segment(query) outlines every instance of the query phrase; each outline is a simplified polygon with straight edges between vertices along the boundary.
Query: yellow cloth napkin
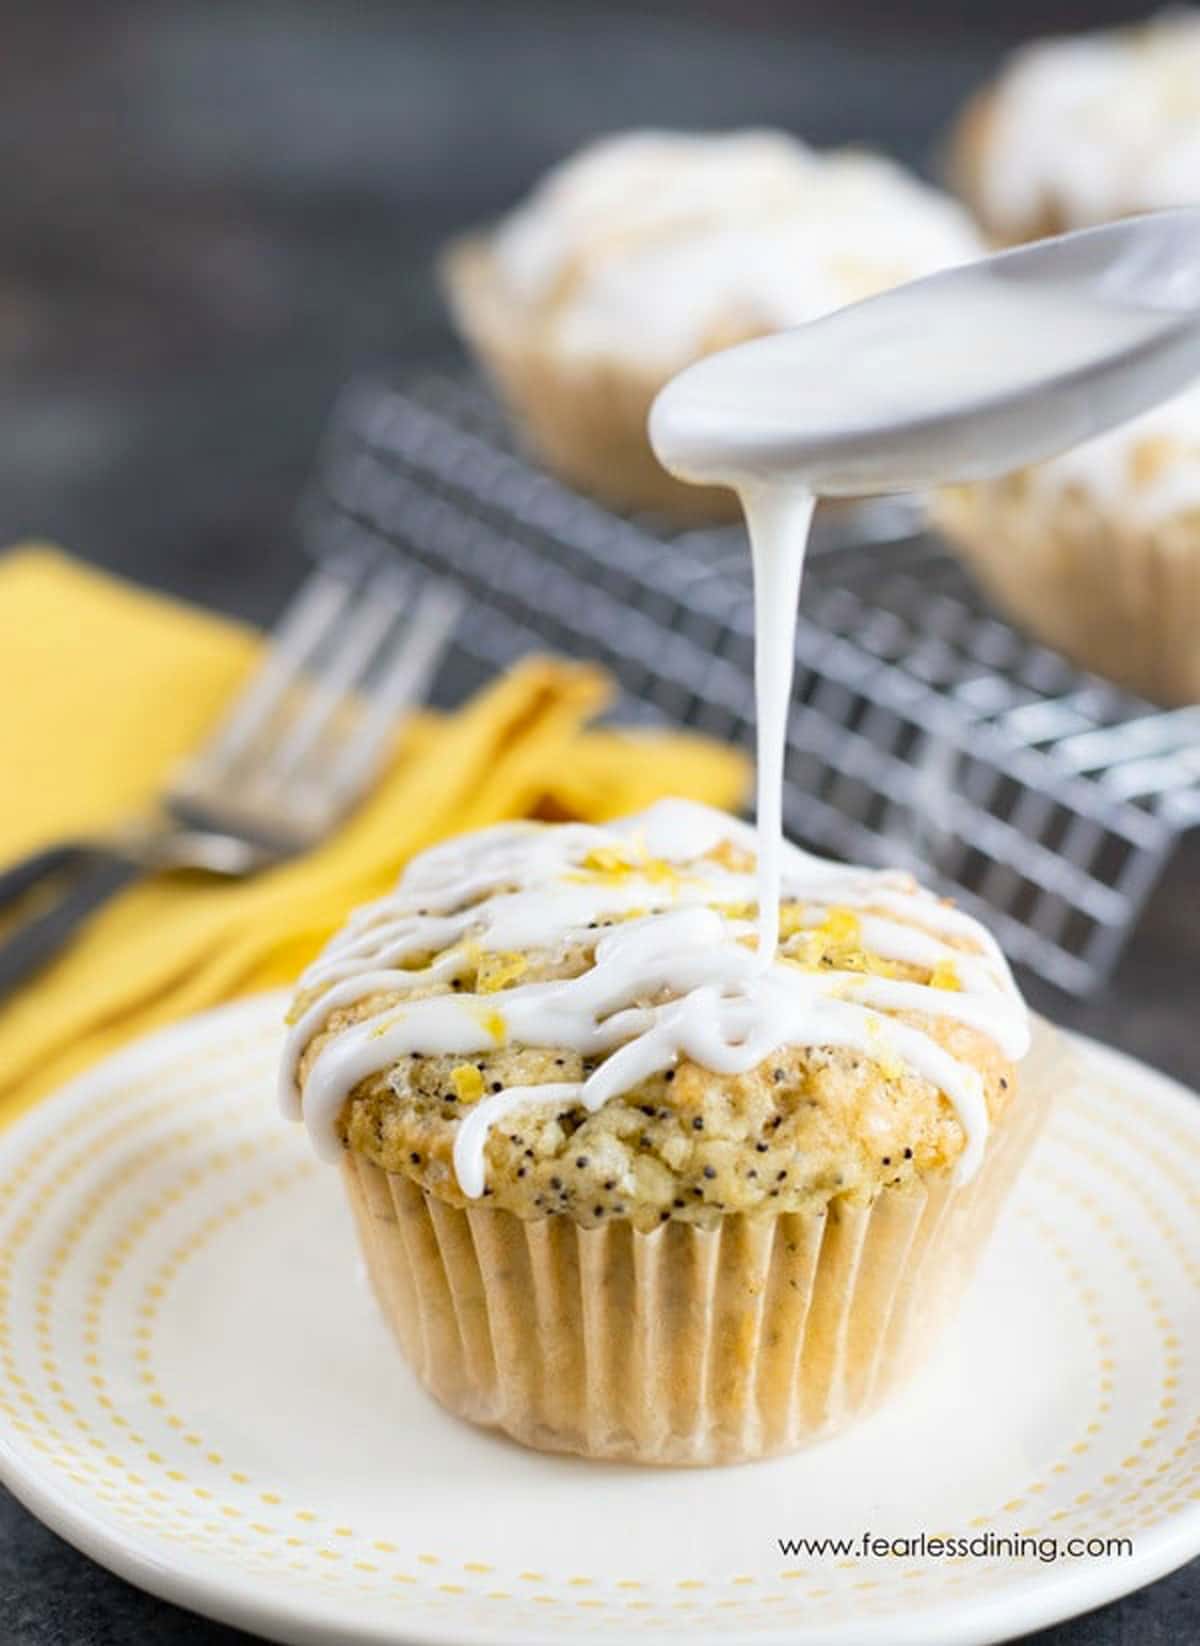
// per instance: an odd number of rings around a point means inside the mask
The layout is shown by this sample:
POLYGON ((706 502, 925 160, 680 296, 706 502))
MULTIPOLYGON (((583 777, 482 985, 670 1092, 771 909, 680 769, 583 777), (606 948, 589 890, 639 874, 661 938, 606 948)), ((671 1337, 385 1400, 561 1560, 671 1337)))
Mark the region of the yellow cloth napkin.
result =
MULTIPOLYGON (((306 856, 242 882, 162 875, 127 889, 93 918, 68 950, 0 1008, 0 1125, 67 1077, 137 1035, 214 1003, 291 980, 355 904, 384 893, 412 853, 444 836, 516 816, 604 820, 673 792, 727 807, 742 799, 747 769, 742 755, 692 736, 589 730, 585 724, 610 695, 606 675, 587 665, 531 657, 450 716, 419 713, 403 729, 385 779, 332 839, 306 856)), ((258 635, 243 626, 118 582, 45 547, 16 550, 0 561, 0 864, 50 841, 102 831, 150 802, 175 763, 202 740, 244 678, 259 648, 258 635)))

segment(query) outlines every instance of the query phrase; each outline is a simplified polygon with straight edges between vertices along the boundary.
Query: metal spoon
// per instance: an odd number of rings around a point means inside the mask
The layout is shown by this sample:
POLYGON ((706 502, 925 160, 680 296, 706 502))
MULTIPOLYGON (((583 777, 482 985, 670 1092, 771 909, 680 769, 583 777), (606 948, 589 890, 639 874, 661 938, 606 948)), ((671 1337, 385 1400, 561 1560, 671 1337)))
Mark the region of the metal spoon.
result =
POLYGON ((649 417, 651 441, 663 465, 686 479, 737 485, 782 478, 825 496, 863 496, 987 478, 1053 455, 1138 414, 1182 389, 1200 370, 1200 207, 1146 215, 1030 244, 898 287, 802 326, 709 356, 680 373, 660 392, 649 417))

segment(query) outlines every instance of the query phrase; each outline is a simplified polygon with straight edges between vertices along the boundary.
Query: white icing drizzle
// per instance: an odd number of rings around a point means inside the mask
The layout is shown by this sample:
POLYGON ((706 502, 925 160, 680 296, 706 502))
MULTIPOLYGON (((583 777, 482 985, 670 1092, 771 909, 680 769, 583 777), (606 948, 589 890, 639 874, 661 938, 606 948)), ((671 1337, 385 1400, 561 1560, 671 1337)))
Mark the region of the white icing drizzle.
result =
POLYGON ((757 757, 758 955, 761 970, 771 966, 778 940, 783 834, 783 781, 795 657, 795 620, 808 536, 816 500, 805 488, 744 485, 740 495, 750 538, 753 562, 757 757))
POLYGON ((1137 26, 1035 42, 1017 51, 989 94, 979 169, 980 204, 986 220, 1005 235, 1023 236, 1050 203, 1064 219, 1066 228, 1083 227, 1133 212, 1193 203, 1200 195, 1200 11, 1179 6, 1137 26))
POLYGON ((720 812, 672 800, 608 827, 505 824, 434 848, 412 862, 393 895, 358 911, 301 980, 301 989, 322 991, 290 1027, 280 1083, 285 1112, 305 1120, 319 1154, 333 1160, 340 1152, 336 1122, 347 1095, 361 1080, 414 1054, 476 1056, 502 1045, 569 1049, 604 1061, 583 1081, 509 1089, 478 1100, 458 1126, 453 1160, 460 1185, 473 1198, 485 1188, 485 1145, 492 1125, 516 1108, 532 1104, 593 1110, 685 1057, 717 1073, 746 1073, 782 1046, 843 1047, 907 1068, 938 1086, 952 1103, 967 1135, 957 1174, 965 1179, 979 1166, 988 1128, 981 1077, 923 1032, 888 1015, 909 1010, 962 1022, 990 1036, 1009 1059, 1022 1056, 1028 1044, 1027 1015, 1004 960, 983 927, 924 892, 904 873, 842 867, 782 843, 779 865, 783 897, 802 903, 802 924, 818 926, 834 908, 855 910, 863 945, 881 957, 922 966, 952 964, 961 988, 946 989, 864 973, 803 969, 772 949, 765 956, 750 942, 754 928, 740 910, 757 897, 757 879, 702 857, 725 841, 754 851, 756 831, 720 812), (513 985, 490 993, 418 993, 450 979, 471 954, 526 949, 555 954, 596 936, 593 923, 630 912, 595 941, 594 964, 580 976, 513 985), (330 1039, 307 1071, 302 1102, 296 1072, 303 1050, 337 1008, 380 995, 398 996, 330 1039), (597 851, 621 862, 615 875, 586 865, 597 851), (970 955, 946 940, 964 935, 975 945, 970 955))

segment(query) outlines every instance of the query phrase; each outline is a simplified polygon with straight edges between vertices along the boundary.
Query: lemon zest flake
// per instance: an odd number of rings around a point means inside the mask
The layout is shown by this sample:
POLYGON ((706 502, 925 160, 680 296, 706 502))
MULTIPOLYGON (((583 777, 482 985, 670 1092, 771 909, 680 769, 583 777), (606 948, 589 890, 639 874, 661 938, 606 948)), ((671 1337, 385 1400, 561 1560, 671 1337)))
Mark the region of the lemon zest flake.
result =
POLYGON ((891 962, 865 948, 862 942, 860 918, 852 909, 839 906, 830 907, 821 923, 811 926, 804 923, 803 908, 798 904, 790 904, 781 911, 781 959, 806 970, 832 970, 889 977, 899 975, 897 967, 891 962))
POLYGON ((468 1104, 478 1101, 484 1092, 484 1082, 482 1074, 475 1065, 465 1063, 457 1066, 450 1072, 450 1080, 459 1103, 468 1104))
POLYGON ((639 878, 654 884, 678 885, 683 877, 675 865, 666 860, 612 847, 596 847, 585 855, 576 871, 564 877, 569 883, 582 884, 603 883, 620 884, 632 878, 639 878))
POLYGON ((682 877, 675 865, 663 859, 648 858, 637 865, 637 871, 641 877, 655 884, 678 884, 682 877))
POLYGON ((595 881, 619 883, 631 877, 635 870, 635 863, 629 855, 611 847, 598 847, 589 851, 582 860, 578 871, 566 877, 576 883, 591 883, 595 881))
POLYGON ((712 908, 726 919, 741 921, 753 919, 757 907, 751 902, 726 902, 711 904, 712 908))
POLYGON ((828 940, 831 944, 841 947, 861 947, 860 935, 861 928, 858 916, 851 909, 836 906, 830 908, 825 920, 815 930, 828 940))
POLYGON ((805 928, 805 923, 803 906, 799 904, 786 904, 780 908, 779 925, 779 932, 780 940, 784 941, 805 928))
POLYGON ((936 989, 961 992, 963 986, 955 962, 948 960, 939 960, 930 973, 929 986, 936 989))
POLYGON ((503 1014, 496 1010, 491 1010, 481 1014, 480 1022, 486 1033, 498 1044, 503 1044, 507 1036, 507 1024, 503 1014))
POLYGON ((490 993, 499 991, 516 982, 528 969, 528 961, 521 954, 514 952, 503 952, 482 962, 478 970, 477 989, 479 993, 490 993))

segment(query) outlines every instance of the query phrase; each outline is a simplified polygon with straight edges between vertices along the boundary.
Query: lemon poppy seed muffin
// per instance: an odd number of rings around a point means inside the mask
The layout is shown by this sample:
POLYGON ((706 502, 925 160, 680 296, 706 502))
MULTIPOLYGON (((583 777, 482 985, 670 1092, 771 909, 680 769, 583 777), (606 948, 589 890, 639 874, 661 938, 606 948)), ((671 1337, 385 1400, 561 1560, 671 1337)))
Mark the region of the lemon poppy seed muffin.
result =
POLYGON ((788 849, 778 949, 769 967, 756 955, 753 832, 708 809, 672 802, 612 827, 512 824, 436 848, 411 865, 394 897, 359 913, 300 983, 282 1075, 285 1103, 305 1119, 321 1154, 340 1162, 375 1289, 408 1357, 432 1393, 453 1411, 538 1447, 653 1462, 712 1463, 766 1455, 828 1432, 874 1404, 918 1360, 962 1288, 1045 1108, 1046 1081, 1019 1082, 1016 1064, 1028 1044, 1027 1015, 996 946, 978 926, 901 875, 845 869, 788 849))
POLYGON ((600 139, 552 170, 520 205, 489 230, 459 239, 444 258, 444 282, 457 327, 487 370, 538 455, 572 484, 620 508, 660 509, 682 518, 736 517, 737 503, 726 489, 685 485, 660 468, 646 436, 651 401, 671 376, 707 353, 819 317, 846 303, 979 255, 980 243, 966 211, 883 156, 851 149, 823 153, 780 131, 707 134, 637 131, 600 139))

